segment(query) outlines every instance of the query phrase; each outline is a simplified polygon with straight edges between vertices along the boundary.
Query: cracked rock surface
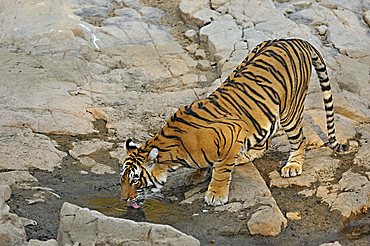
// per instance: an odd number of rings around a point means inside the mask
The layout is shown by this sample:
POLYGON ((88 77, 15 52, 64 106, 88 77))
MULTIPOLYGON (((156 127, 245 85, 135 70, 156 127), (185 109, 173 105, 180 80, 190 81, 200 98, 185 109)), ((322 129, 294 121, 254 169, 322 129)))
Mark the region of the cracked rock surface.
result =
MULTIPOLYGON (((10 200, 0 198, 0 245, 55 245, 59 222, 58 214, 64 202, 76 203, 63 206, 59 242, 76 243, 84 233, 87 240, 94 240, 111 245, 123 243, 124 238, 109 234, 118 231, 108 224, 139 229, 143 224, 108 217, 81 207, 88 207, 112 216, 156 223, 168 224, 198 239, 202 245, 211 243, 234 244, 302 245, 309 241, 314 245, 367 245, 369 231, 370 181, 370 66, 369 1, 305 0, 177 0, 173 1, 135 0, 75 0, 61 1, 22 0, 18 1, 0 1, 0 114, 0 185, 12 189, 10 200), (178 108, 212 92, 259 42, 267 39, 296 37, 308 40, 321 52, 327 64, 334 98, 336 132, 339 142, 350 142, 350 154, 337 156, 323 145, 327 139, 322 97, 317 78, 313 73, 306 102, 304 131, 308 143, 303 175, 285 180, 278 175, 278 166, 286 159, 289 147, 286 137, 280 130, 272 141, 270 150, 260 159, 234 169, 229 204, 215 208, 205 206, 203 200, 206 183, 188 187, 184 182, 185 170, 175 173, 164 188, 163 197, 147 201, 143 208, 137 211, 127 210, 123 202, 118 200, 120 164, 124 152, 123 143, 128 137, 142 143, 153 135, 178 108), (74 220, 65 213, 69 207, 74 220)), ((145 237, 146 243, 155 242, 165 244, 162 229, 169 235, 168 245, 180 238, 198 244, 198 240, 167 227, 158 226, 159 230, 151 229, 151 235, 157 235, 156 239, 145 237)), ((145 224, 146 232, 155 226, 145 224)), ((128 231, 127 237, 135 235, 128 231)))

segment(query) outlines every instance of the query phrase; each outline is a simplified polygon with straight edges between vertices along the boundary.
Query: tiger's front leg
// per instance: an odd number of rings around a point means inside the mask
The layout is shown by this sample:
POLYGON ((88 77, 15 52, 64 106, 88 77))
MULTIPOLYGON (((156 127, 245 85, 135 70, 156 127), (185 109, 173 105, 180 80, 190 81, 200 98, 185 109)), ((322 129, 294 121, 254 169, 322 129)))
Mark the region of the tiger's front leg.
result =
POLYGON ((233 156, 226 159, 221 162, 216 162, 213 167, 211 180, 207 191, 205 195, 205 202, 209 205, 217 206, 218 205, 222 205, 228 202, 230 181, 231 183, 232 171, 237 157, 233 156))

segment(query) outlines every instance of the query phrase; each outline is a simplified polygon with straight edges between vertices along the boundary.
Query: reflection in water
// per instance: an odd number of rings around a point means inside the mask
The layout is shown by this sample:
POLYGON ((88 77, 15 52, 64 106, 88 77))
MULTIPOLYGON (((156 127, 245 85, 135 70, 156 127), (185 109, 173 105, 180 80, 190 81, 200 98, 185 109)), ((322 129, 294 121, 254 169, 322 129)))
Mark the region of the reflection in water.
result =
POLYGON ((93 198, 87 200, 89 208, 96 210, 108 216, 130 219, 136 221, 145 221, 155 223, 159 223, 163 224, 183 220, 184 218, 190 216, 185 214, 185 211, 175 204, 167 203, 153 199, 147 199, 144 203, 140 209, 135 209, 127 206, 127 202, 123 201, 117 197, 104 197, 102 198, 93 198))

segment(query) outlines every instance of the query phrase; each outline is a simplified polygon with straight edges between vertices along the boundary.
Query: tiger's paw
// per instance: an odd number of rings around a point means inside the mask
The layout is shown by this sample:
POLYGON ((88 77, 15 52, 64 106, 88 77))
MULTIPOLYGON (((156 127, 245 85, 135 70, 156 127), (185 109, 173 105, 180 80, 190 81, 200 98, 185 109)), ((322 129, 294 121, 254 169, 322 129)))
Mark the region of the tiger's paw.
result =
POLYGON ((228 202, 228 192, 227 192, 224 194, 219 194, 213 191, 207 191, 205 194, 205 201, 207 204, 208 205, 216 206, 221 205, 223 205, 228 202))
POLYGON ((302 174, 302 165, 297 163, 288 163, 283 167, 281 169, 281 176, 284 177, 294 177, 302 174))

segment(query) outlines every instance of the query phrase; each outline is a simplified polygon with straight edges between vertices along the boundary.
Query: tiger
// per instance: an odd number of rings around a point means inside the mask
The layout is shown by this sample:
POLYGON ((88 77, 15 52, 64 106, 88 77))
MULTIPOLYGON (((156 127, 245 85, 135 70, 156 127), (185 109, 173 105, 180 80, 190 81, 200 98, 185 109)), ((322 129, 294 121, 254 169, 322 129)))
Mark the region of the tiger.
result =
POLYGON ((247 157, 251 161, 267 149, 270 139, 280 126, 285 131, 291 148, 288 159, 280 171, 280 175, 287 178, 301 175, 305 152, 305 138, 303 134, 303 115, 304 105, 313 66, 316 70, 323 96, 324 105, 326 114, 328 141, 327 145, 335 151, 340 152, 347 150, 347 145, 338 143, 336 139, 334 121, 333 99, 326 66, 323 58, 316 48, 306 41, 299 38, 267 40, 258 44, 220 86, 206 98, 197 100, 189 105, 180 107, 167 121, 161 130, 139 147, 130 138, 126 142, 126 156, 122 161, 123 166, 121 176, 121 197, 129 202, 134 203, 151 193, 160 191, 167 179, 168 173, 175 171, 178 167, 196 168, 186 179, 194 183, 206 181, 210 175, 210 181, 204 199, 206 204, 214 206, 222 205, 228 202, 230 184, 234 167, 242 157, 247 157))

